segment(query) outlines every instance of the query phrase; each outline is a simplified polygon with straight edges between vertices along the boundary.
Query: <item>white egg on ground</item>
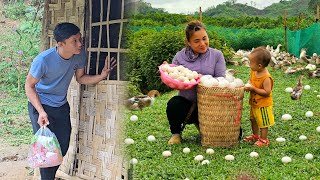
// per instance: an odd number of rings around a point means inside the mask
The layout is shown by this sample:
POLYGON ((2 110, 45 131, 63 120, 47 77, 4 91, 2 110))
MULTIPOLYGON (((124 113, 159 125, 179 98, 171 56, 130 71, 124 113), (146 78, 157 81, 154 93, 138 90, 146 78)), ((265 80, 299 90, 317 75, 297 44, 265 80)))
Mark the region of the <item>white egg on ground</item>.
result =
POLYGON ((293 117, 289 114, 285 114, 281 116, 283 117, 280 119, 285 120, 291 120, 292 118, 293 117))
POLYGON ((214 150, 210 148, 209 147, 206 151, 207 154, 214 154, 214 150))
POLYGON ((256 152, 251 152, 250 155, 250 157, 255 157, 255 158, 259 157, 259 154, 256 152))
POLYGON ((225 158, 225 160, 231 161, 235 159, 236 158, 232 155, 226 155, 225 158))
POLYGON ((302 140, 306 140, 308 138, 304 135, 302 135, 298 137, 300 138, 298 139, 302 140))
POLYGON ((317 95, 317 98, 320 98, 320 95, 317 95))
POLYGON ((150 134, 147 138, 148 141, 155 141, 156 140, 155 136, 151 135, 150 134))
POLYGON ((187 147, 183 149, 183 153, 188 154, 186 153, 190 153, 191 149, 190 151, 190 148, 187 147))
POLYGON ((191 180, 189 178, 185 178, 184 180, 191 180))
POLYGON ((135 158, 133 158, 129 161, 131 162, 129 163, 134 165, 138 163, 138 160, 135 158))
POLYGON ((305 85, 304 88, 306 90, 310 90, 311 86, 310 88, 310 85, 305 85))
POLYGON ((313 158, 313 155, 310 153, 309 153, 305 155, 305 159, 310 160, 314 159, 313 158))
POLYGON ((313 116, 313 112, 311 111, 307 111, 305 114, 306 117, 312 117, 313 116))
POLYGON ((275 139, 277 140, 275 141, 280 142, 285 142, 287 140, 284 138, 280 137, 275 139))
POLYGON ((320 127, 319 125, 316 129, 316 131, 320 133, 320 127))
POLYGON ((211 162, 208 160, 204 160, 200 163, 203 165, 209 164, 211 162))
POLYGON ((286 164, 287 163, 292 162, 292 159, 290 157, 286 156, 282 158, 282 162, 286 164))
POLYGON ((290 87, 287 87, 285 90, 285 92, 290 93, 294 90, 290 87))
POLYGON ((131 121, 137 121, 138 120, 138 116, 134 115, 133 114, 130 118, 131 121))
POLYGON ((194 160, 197 161, 201 161, 205 158, 201 155, 196 155, 198 156, 195 156, 194 160))
POLYGON ((319 91, 315 90, 314 92, 317 93, 319 91))
POLYGON ((124 143, 129 145, 130 144, 134 144, 134 140, 130 138, 126 138, 124 142, 126 142, 124 143))
POLYGON ((167 150, 168 151, 163 151, 163 154, 162 152, 163 157, 168 157, 172 155, 171 152, 167 150))

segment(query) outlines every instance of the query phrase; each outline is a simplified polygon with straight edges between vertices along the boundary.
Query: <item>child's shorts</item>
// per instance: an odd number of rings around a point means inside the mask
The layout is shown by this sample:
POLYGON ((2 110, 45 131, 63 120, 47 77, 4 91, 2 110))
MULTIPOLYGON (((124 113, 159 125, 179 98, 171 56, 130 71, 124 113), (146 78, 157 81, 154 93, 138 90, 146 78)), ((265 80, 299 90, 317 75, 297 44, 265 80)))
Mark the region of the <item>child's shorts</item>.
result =
POLYGON ((264 128, 269 127, 273 125, 274 125, 274 116, 272 108, 272 106, 266 106, 268 107, 263 107, 259 108, 251 107, 250 112, 250 119, 255 119, 259 128, 264 128))

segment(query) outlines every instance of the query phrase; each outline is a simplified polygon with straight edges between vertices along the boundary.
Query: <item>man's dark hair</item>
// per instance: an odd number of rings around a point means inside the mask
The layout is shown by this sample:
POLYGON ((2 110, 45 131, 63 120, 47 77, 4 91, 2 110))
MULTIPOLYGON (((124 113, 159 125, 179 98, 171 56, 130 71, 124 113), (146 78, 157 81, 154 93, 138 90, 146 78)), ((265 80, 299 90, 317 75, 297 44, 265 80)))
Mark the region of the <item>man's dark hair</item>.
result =
POLYGON ((72 23, 64 22, 56 25, 53 33, 54 35, 54 39, 58 42, 63 42, 70 37, 79 33, 80 31, 79 27, 72 23))

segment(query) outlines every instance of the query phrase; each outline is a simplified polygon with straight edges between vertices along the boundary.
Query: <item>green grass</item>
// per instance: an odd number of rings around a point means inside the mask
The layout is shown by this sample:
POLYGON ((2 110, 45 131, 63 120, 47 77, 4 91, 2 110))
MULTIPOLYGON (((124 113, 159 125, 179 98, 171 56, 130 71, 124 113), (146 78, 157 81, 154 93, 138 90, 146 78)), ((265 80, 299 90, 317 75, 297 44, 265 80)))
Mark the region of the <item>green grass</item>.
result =
POLYGON ((15 96, 11 96, 8 94, 1 94, 0 109, 0 138, 11 145, 18 146, 21 144, 26 144, 30 143, 31 138, 33 134, 27 110, 27 98, 23 95, 15 96))
MULTIPOLYGON (((311 91, 304 90, 301 101, 295 101, 291 100, 290 95, 284 91, 286 87, 294 87, 297 83, 297 77, 301 74, 290 75, 286 75, 279 70, 275 71, 269 70, 275 81, 273 92, 274 110, 276 124, 269 129, 269 138, 271 142, 269 146, 260 148, 241 142, 238 146, 229 148, 213 148, 216 152, 212 155, 207 155, 205 152, 208 147, 201 146, 201 141, 200 136, 196 129, 193 125, 188 125, 183 133, 183 143, 179 145, 167 145, 167 142, 171 135, 165 111, 168 100, 178 92, 175 91, 165 94, 156 99, 155 104, 151 107, 146 108, 141 111, 131 111, 126 113, 126 136, 135 140, 134 144, 125 146, 126 155, 128 160, 134 158, 138 159, 138 163, 134 166, 130 165, 130 176, 134 179, 183 179, 187 178, 192 179, 235 179, 241 176, 247 176, 259 179, 320 179, 320 133, 316 133, 316 127, 320 125, 319 119, 320 105, 320 99, 316 97, 320 92, 319 79, 314 79, 304 78, 303 83, 311 85, 311 91), (208 166, 194 161, 194 156, 201 154, 211 162, 208 166), (280 159, 285 156, 290 156, 293 161, 288 164, 283 164, 280 159), (287 121, 281 120, 281 116, 286 113, 291 114, 294 119, 287 121), (162 158, 162 152, 169 149, 173 155, 168 158, 162 158), (235 156, 235 160, 230 162, 223 159, 227 154, 231 154, 235 156), (314 156, 314 160, 305 160, 304 155, 311 152, 314 156), (250 158, 249 154, 253 151, 259 152, 259 158, 250 158), (316 115, 310 118, 305 117, 305 112, 310 110, 316 115), (156 136, 156 142, 150 142, 145 139, 150 135, 156 136), (274 140, 279 137, 287 138, 285 143, 278 143, 274 140), (129 120, 130 115, 137 115, 139 120, 135 122, 129 120), (192 151, 188 154, 184 154, 182 151, 184 147, 189 147, 192 151), (300 141, 299 136, 303 134, 309 138, 304 141, 300 141)), ((246 93, 244 100, 243 110, 241 122, 245 135, 251 134, 251 129, 249 119, 248 93, 246 93)), ((236 76, 246 81, 249 76, 249 68, 244 67, 228 66, 238 71, 236 76)))

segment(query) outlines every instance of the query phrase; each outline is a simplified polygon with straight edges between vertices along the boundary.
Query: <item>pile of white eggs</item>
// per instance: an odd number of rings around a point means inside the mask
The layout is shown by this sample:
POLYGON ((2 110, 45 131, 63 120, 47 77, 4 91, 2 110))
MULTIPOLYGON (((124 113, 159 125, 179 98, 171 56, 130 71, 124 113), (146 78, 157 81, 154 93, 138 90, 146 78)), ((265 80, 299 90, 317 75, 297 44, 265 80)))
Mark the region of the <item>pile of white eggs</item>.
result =
POLYGON ((183 67, 182 65, 176 66, 170 66, 169 64, 165 64, 161 66, 161 70, 162 70, 164 74, 175 80, 186 83, 196 83, 196 79, 200 78, 199 77, 199 75, 196 71, 192 71, 187 68, 183 67))
POLYGON ((232 76, 220 77, 215 78, 210 75, 203 75, 200 79, 200 84, 206 87, 213 87, 226 88, 230 88, 230 89, 242 87, 244 86, 244 84, 242 80, 238 78, 236 78, 232 76))

